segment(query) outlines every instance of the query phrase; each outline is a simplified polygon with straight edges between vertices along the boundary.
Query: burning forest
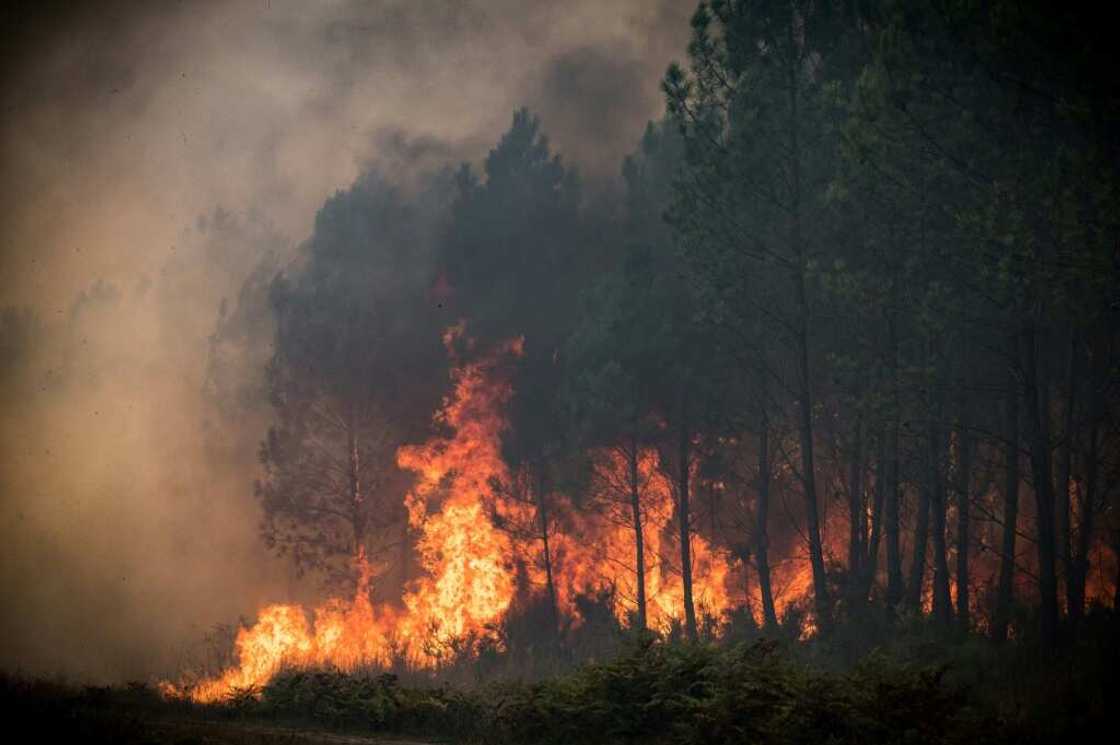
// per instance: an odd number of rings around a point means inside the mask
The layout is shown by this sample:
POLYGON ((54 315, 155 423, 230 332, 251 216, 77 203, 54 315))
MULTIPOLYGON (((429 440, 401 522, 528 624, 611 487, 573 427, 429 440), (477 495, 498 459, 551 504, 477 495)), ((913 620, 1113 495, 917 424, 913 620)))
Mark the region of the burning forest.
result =
POLYGON ((5 536, 0 693, 34 728, 91 741, 316 742, 330 732, 473 743, 1063 742, 1105 726, 1120 659, 1120 253, 1120 113, 1102 17, 1061 14, 1039 3, 639 1, 385 3, 105 4, 105 12, 26 3, 4 66, 4 272, 0 273, 0 516, 5 536))

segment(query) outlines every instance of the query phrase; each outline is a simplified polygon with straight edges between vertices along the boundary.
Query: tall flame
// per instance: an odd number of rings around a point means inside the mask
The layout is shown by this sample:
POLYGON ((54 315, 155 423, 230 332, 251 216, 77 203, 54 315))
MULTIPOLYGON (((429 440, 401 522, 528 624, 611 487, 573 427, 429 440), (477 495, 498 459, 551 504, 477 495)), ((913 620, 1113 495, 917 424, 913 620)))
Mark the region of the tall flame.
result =
MULTIPOLYGON (((262 608, 254 625, 240 630, 235 641, 238 664, 213 678, 189 686, 164 683, 161 687, 167 695, 187 696, 200 703, 219 701, 239 690, 251 690, 266 684, 284 665, 350 668, 360 664, 387 664, 399 658, 419 667, 436 665, 449 642, 492 635, 494 624, 504 616, 517 590, 510 538, 493 526, 483 505, 492 480, 506 477, 506 468, 500 456, 500 436, 506 425, 503 410, 511 394, 511 385, 499 373, 501 359, 521 355, 520 339, 503 345, 481 361, 458 366, 453 372, 454 389, 435 418, 450 434, 433 438, 423 445, 401 447, 398 453, 399 467, 416 472, 417 482, 406 498, 410 524, 419 533, 418 548, 423 573, 406 588, 401 607, 376 607, 369 601, 373 571, 362 550, 355 559, 360 579, 353 599, 331 599, 310 613, 300 605, 277 604, 262 608)), ((454 326, 444 338, 450 350, 463 329, 454 326)))
MULTIPOLYGON (((435 419, 455 433, 448 438, 435 438, 422 445, 402 447, 398 453, 398 466, 418 473, 418 482, 405 498, 411 526, 421 532, 418 548, 425 575, 411 586, 403 599, 407 610, 398 630, 413 658, 433 658, 439 654, 430 644, 459 639, 468 634, 488 634, 488 627, 503 617, 517 591, 510 538, 492 525, 484 506, 493 481, 509 479, 501 454, 500 435, 507 426, 503 412, 512 392, 509 382, 494 373, 495 362, 508 355, 521 356, 521 339, 503 345, 487 360, 462 366, 454 371, 455 393, 435 419)), ((457 326, 444 337, 449 349, 462 328, 457 326)))

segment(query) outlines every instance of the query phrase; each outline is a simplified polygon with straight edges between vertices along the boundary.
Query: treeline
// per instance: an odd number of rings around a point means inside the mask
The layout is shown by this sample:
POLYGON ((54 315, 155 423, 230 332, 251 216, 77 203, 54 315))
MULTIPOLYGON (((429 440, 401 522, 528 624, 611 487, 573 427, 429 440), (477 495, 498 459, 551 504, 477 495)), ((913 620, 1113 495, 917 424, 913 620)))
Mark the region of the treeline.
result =
MULTIPOLYGON (((743 373, 770 380, 753 402, 762 422, 786 422, 799 433, 796 466, 804 495, 817 617, 825 625, 834 613, 816 513, 823 477, 845 494, 850 514, 845 593, 850 603, 864 602, 881 565, 886 607, 921 609, 926 571, 932 574, 932 614, 944 624, 972 625, 972 517, 979 513, 1004 525, 999 545, 979 544, 998 556, 999 576, 989 628, 996 638, 1005 637, 1021 544, 1031 545, 1042 641, 1054 644, 1061 606, 1075 624, 1084 610, 1087 573, 1099 515, 1107 512, 1115 364, 1117 99, 1088 17, 1058 17, 1030 4, 979 3, 777 4, 712 2, 694 15, 689 71, 671 67, 663 86, 686 153, 669 212, 699 314, 746 364, 743 373), (908 573, 902 552, 906 508, 913 516, 908 573), (825 473, 815 457, 820 446, 832 450, 834 473, 825 473), (1003 499, 991 502, 1001 465, 1003 499), (1032 510, 1023 510, 1019 492, 1030 493, 1032 510)), ((760 463, 766 458, 766 433, 759 434, 760 463)))
POLYGON ((410 577, 410 530, 401 498, 409 483, 395 467, 396 447, 424 436, 448 380, 441 330, 465 319, 458 359, 482 355, 500 341, 523 336, 503 454, 538 519, 518 536, 525 562, 549 568, 542 596, 557 616, 552 537, 571 529, 565 511, 610 511, 633 530, 634 626, 647 626, 646 489, 643 464, 651 452, 672 490, 684 633, 696 639, 703 624, 692 594, 693 536, 701 536, 741 568, 743 603, 758 597, 760 622, 771 630, 780 622, 773 564, 808 556, 813 620, 819 632, 876 607, 894 616, 927 613, 944 626, 984 632, 996 639, 1036 632, 1046 647, 1075 630, 1090 601, 1115 605, 1120 547, 1117 360, 1120 260, 1118 99, 1101 18, 1013 2, 743 2, 712 0, 694 14, 687 63, 670 67, 662 83, 668 109, 622 166, 622 190, 587 189, 549 145, 536 118, 522 110, 482 165, 430 174, 407 192, 371 174, 323 206, 301 261, 266 287, 256 278, 241 303, 268 303, 276 325, 268 385, 276 423, 261 448, 265 538, 303 567, 345 581, 358 548, 386 560, 401 584, 410 577), (1023 605, 1036 608, 1034 630, 1014 621, 1023 605))

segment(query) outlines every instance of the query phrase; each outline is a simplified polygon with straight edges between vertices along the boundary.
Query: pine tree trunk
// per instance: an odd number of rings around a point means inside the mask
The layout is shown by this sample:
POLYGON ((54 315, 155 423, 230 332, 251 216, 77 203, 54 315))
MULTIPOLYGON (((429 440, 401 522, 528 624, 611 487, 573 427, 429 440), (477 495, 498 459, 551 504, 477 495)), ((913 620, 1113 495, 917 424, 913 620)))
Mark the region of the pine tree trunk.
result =
MULTIPOLYGON (((830 625, 830 604, 823 558, 823 552, 816 492, 812 416, 812 398, 809 380, 808 347, 808 329, 803 309, 800 347, 799 426, 802 479, 806 512, 806 523, 813 580, 816 613, 818 627, 824 629, 830 625)), ((799 275, 799 294, 803 308, 805 304, 804 277, 799 275)))
POLYGON ((1071 331, 1070 346, 1065 389, 1066 399, 1064 411, 1063 434, 1057 460, 1057 471, 1054 492, 1055 498, 1058 566, 1065 583, 1067 610, 1073 605, 1074 593, 1072 577, 1073 569, 1071 538, 1071 507, 1069 494, 1073 451, 1077 379, 1077 334, 1071 331))
POLYGON ((546 495, 546 481, 543 465, 538 464, 536 468, 536 501, 538 520, 538 527, 542 544, 543 557, 546 575, 546 585, 549 603, 551 627, 551 635, 559 635, 559 612, 557 595, 555 587, 550 543, 549 518, 546 495))
POLYGON ((1095 503, 1098 488, 1099 428, 1098 419, 1095 413, 1089 427, 1085 469, 1085 485, 1079 504, 1079 529, 1076 550, 1072 563, 1069 585, 1068 610, 1072 626, 1076 629, 1084 614, 1086 581, 1089 567, 1089 556, 1095 524, 1095 503))
POLYGON ((685 413, 686 407, 682 404, 682 417, 679 429, 679 438, 678 509, 679 531, 684 608, 687 634, 690 640, 694 642, 698 640, 698 631, 692 591, 692 570, 690 536, 691 538, 689 506, 690 453, 689 430, 685 413))
POLYGON ((947 556, 946 533, 946 494, 944 429, 942 425, 943 409, 939 393, 937 404, 933 411, 930 426, 928 477, 929 479, 931 523, 933 556, 933 616, 942 625, 949 626, 952 621, 952 613, 947 556))
POLYGON ((1024 327, 1021 337, 1024 366, 1024 396, 1026 403, 1026 421, 1038 525, 1037 546, 1039 574, 1040 610, 1040 627, 1041 641, 1044 648, 1053 648, 1057 640, 1058 613, 1055 551, 1056 541, 1054 520, 1055 508, 1052 490, 1051 459, 1047 421, 1049 413, 1045 384, 1040 379, 1036 346, 1038 333, 1032 323, 1024 327))
POLYGON ((886 474, 887 467, 885 462, 884 447, 880 442, 879 452, 877 457, 875 487, 872 505, 871 528, 866 551, 863 561, 859 599, 864 602, 868 600, 875 577, 878 565, 879 548, 881 541, 883 519, 882 515, 885 498, 886 474))
POLYGON ((865 548, 867 540, 863 480, 863 422, 857 422, 855 440, 849 463, 848 487, 849 527, 848 568, 849 572, 848 583, 848 594, 851 601, 857 601, 861 591, 865 548))
POLYGON ((637 596, 637 623, 639 631, 645 631, 648 627, 647 614, 646 582, 644 560, 644 541, 641 504, 639 474, 639 450, 636 438, 631 438, 630 448, 627 453, 629 476, 630 502, 633 528, 635 537, 635 557, 637 596))
POLYGON ((922 609, 922 599, 924 586, 926 566, 926 557, 928 546, 930 507, 930 497, 928 486, 923 485, 919 490, 918 514, 915 528, 913 553, 909 581, 906 588, 906 604, 911 611, 919 613, 922 609))
MULTIPOLYGON (((802 479, 806 509, 806 523, 813 580, 817 628, 825 631, 830 625, 830 601, 824 564, 816 490, 812 417, 813 413, 812 384, 809 362, 809 310, 805 274, 805 255, 801 232, 801 156, 799 136, 799 94, 798 77, 801 73, 800 66, 791 60, 787 68, 790 108, 790 164, 791 170, 790 253, 796 263, 794 280, 799 321, 797 340, 799 419, 802 479)), ((787 30, 790 50, 798 49, 792 22, 787 30)))
POLYGON ((755 548, 759 587, 763 609, 764 628, 769 631, 776 630, 777 620, 772 591, 768 551, 768 520, 770 489, 769 434, 768 420, 764 415, 759 440, 758 471, 758 491, 756 515, 755 548))
POLYGON ((364 549, 367 525, 367 513, 364 501, 360 476, 361 467, 359 446, 356 431, 356 418, 351 410, 347 417, 346 426, 348 455, 347 468, 348 487, 350 502, 352 535, 354 544, 353 552, 356 558, 364 549))
POLYGON ((992 636, 996 642, 1006 641, 1014 595, 1014 590, 1020 473, 1019 475, 1019 385, 1012 371, 1009 376, 1005 407, 1004 444, 1005 477, 1003 491, 1004 505, 999 577, 997 589, 997 600, 993 618, 992 636))
POLYGON ((886 438, 886 471, 884 483, 884 529, 886 540, 886 557, 887 579, 886 602, 888 609, 893 613, 903 599, 904 591, 900 535, 899 451, 899 438, 900 402, 898 396, 898 344, 894 321, 892 317, 888 322, 890 344, 891 390, 891 409, 886 438))
POLYGON ((1075 630, 1084 613, 1086 583, 1089 566, 1089 556, 1095 528, 1095 510, 1099 484, 1099 431, 1103 406, 1102 392, 1106 379, 1107 370, 1104 350, 1100 348, 1090 348, 1089 411, 1089 426, 1083 456, 1085 481, 1079 504, 1078 539, 1072 563, 1068 611, 1075 630))
POLYGON ((971 508, 972 438, 969 431, 968 402, 967 396, 962 392, 958 436, 957 483, 958 525, 956 571, 957 599, 957 620, 963 630, 967 630, 971 627, 970 608, 970 582, 969 559, 971 508))

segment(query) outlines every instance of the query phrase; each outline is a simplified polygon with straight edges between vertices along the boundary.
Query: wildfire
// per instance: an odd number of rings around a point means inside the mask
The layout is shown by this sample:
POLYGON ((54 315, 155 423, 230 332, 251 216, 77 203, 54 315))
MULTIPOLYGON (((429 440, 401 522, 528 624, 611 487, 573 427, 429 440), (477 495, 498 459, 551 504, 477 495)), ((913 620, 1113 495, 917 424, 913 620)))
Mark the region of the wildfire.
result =
POLYGON ((301 606, 280 604, 267 606, 259 612, 257 621, 252 627, 240 629, 235 641, 238 664, 216 677, 191 685, 161 684, 164 694, 174 696, 188 696, 199 704, 220 701, 237 691, 250 691, 263 685, 285 665, 300 666, 328 665, 347 668, 365 661, 384 660, 394 648, 385 632, 393 627, 395 619, 389 609, 376 610, 368 600, 372 571, 362 552, 357 558, 360 580, 354 597, 350 602, 334 598, 313 611, 314 620, 309 624, 307 611, 301 606))
MULTIPOLYGON (((520 339, 502 346, 489 361, 462 366, 453 373, 456 392, 436 418, 455 433, 449 438, 436 438, 423 445, 402 447, 398 454, 398 466, 418 473, 418 482, 405 498, 412 527, 422 532, 418 547, 425 575, 411 586, 403 599, 407 611, 398 629, 411 658, 429 663, 439 652, 430 644, 460 639, 469 634, 488 635, 489 627, 507 611, 517 591, 509 537, 493 526, 484 508, 492 481, 509 479, 501 454, 500 435, 507 425, 503 413, 512 391, 510 384, 494 374, 494 363, 502 357, 522 354, 520 339)), ((462 329, 456 326, 444 339, 449 348, 462 329)))
MULTIPOLYGON (((355 558, 360 579, 352 599, 332 599, 313 609, 279 603, 261 609, 253 626, 240 629, 235 641, 237 664, 213 678, 192 684, 162 684, 164 693, 203 702, 218 702, 239 691, 256 691, 285 666, 319 666, 349 669, 365 664, 387 666, 400 662, 419 668, 434 668, 445 662, 449 651, 472 651, 481 640, 501 644, 497 630, 518 597, 540 593, 547 578, 533 553, 547 548, 558 615, 574 626, 582 622, 576 598, 589 594, 610 598, 612 614, 623 623, 636 608, 638 595, 637 538, 641 535, 648 626, 662 630, 684 617, 684 592, 674 485, 653 447, 636 453, 639 512, 637 531, 625 487, 631 463, 618 452, 607 450, 593 454, 599 476, 591 498, 602 509, 574 509, 562 494, 547 494, 556 526, 544 530, 550 541, 517 546, 515 537, 495 523, 509 521, 532 525, 542 505, 501 493, 494 485, 514 482, 501 453, 501 437, 508 427, 505 411, 513 393, 508 371, 522 352, 522 340, 512 340, 473 360, 456 365, 452 373, 453 388, 434 418, 441 433, 422 444, 401 446, 396 456, 399 468, 415 473, 415 484, 404 498, 421 572, 404 586, 399 604, 374 605, 370 599, 375 573, 362 550, 355 558)), ((735 605, 751 605, 741 566, 727 552, 694 530, 690 535, 694 603, 699 616, 718 621, 735 605)), ((799 561, 774 567, 774 587, 779 611, 810 587, 807 562, 799 561)), ((458 343, 469 344, 460 325, 449 330, 443 339, 451 354, 458 343)))
MULTIPOLYGON (((354 558, 359 582, 351 599, 333 598, 311 610, 291 603, 262 607, 253 626, 241 628, 235 638, 236 665, 211 678, 192 683, 161 683, 164 694, 204 703, 221 701, 238 692, 256 692, 285 666, 352 669, 360 665, 436 668, 448 661, 450 653, 475 653, 480 643, 502 644, 500 628, 518 600, 544 599, 554 603, 559 634, 582 624, 580 597, 605 598, 615 619, 627 625, 644 595, 647 627, 665 632, 684 618, 685 599, 676 488, 671 468, 654 447, 602 448, 590 453, 594 476, 579 508, 525 465, 512 470, 502 458, 502 437, 509 427, 505 412, 513 394, 510 372, 523 350, 518 338, 454 365, 451 392, 433 419, 440 433, 421 444, 400 447, 396 464, 416 477, 404 500, 421 571, 402 588, 399 603, 373 605, 371 599, 375 573, 362 548, 354 558)), ((762 624, 762 597, 749 563, 726 548, 732 541, 712 523, 702 530, 690 525, 692 594, 698 618, 718 625, 728 619, 733 608, 744 607, 762 624)), ((794 544, 770 547, 770 575, 774 607, 780 620, 792 609, 805 611, 800 619, 802 637, 816 633, 813 609, 804 602, 812 594, 813 578, 807 555, 794 544)), ((839 510, 822 519, 826 553, 842 556, 846 526, 839 510)), ((1111 591, 1098 556, 1087 583, 1087 597, 1098 600, 1111 591)), ((992 552, 975 551, 970 571, 980 578, 993 572, 992 552)), ((454 359, 456 346, 471 346, 460 325, 447 331, 443 340, 454 359)), ((981 545, 992 545, 996 536, 980 535, 981 545)), ((689 480, 699 484, 697 467, 689 480)))
MULTIPOLYGON (((595 454, 599 502, 610 505, 605 511, 584 516, 573 515, 574 529, 558 537, 559 572, 558 591, 561 612, 578 620, 575 598, 583 594, 608 593, 612 599, 614 615, 623 623, 636 607, 638 598, 636 549, 637 535, 628 506, 620 503, 625 499, 628 463, 619 452, 608 451, 595 454)), ((671 482, 660 467, 658 455, 653 448, 645 448, 637 455, 637 466, 647 605, 647 622, 651 628, 667 629, 672 621, 683 619, 684 597, 683 578, 680 569, 680 546, 674 521, 675 505, 671 482)), ((693 593, 696 608, 713 618, 718 618, 733 606, 727 584, 731 569, 727 556, 716 550, 701 536, 693 533, 690 544, 692 555, 693 593)))
MULTIPOLYGON (((162 684, 167 695, 187 696, 200 703, 219 701, 234 692, 261 687, 284 666, 327 666, 350 669, 360 664, 387 664, 399 658, 421 667, 437 665, 447 643, 469 637, 482 638, 492 634, 492 627, 508 610, 517 590, 510 538, 493 526, 483 506, 491 480, 507 475, 500 453, 500 436, 506 425, 503 409, 511 394, 510 384, 496 371, 503 358, 521 355, 520 339, 505 344, 484 360, 458 366, 453 373, 454 389, 435 419, 452 433, 418 446, 404 446, 398 452, 399 467, 416 472, 418 481, 406 498, 410 523, 420 534, 417 547, 424 573, 405 589, 401 610, 392 606, 374 607, 369 598, 373 571, 362 552, 356 558, 360 579, 352 600, 331 599, 310 613, 300 605, 271 605, 262 609, 254 626, 240 629, 235 641, 238 664, 214 678, 191 685, 162 684)), ((449 350, 462 332, 457 326, 444 335, 449 350)))

